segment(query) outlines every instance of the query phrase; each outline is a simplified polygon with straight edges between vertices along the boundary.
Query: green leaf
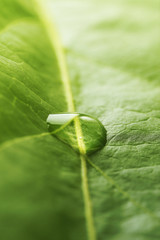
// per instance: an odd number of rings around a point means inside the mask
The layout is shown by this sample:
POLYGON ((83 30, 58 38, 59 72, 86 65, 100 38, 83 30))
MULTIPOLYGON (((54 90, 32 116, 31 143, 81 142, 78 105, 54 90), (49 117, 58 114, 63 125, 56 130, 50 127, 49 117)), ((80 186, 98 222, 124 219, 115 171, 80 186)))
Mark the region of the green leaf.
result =
POLYGON ((0 142, 0 218, 0 234, 1 238, 6 240, 21 239, 31 240, 40 239, 83 239, 86 233, 83 201, 81 189, 80 160, 78 155, 68 146, 49 135, 46 122, 47 117, 49 113, 67 112, 67 108, 63 85, 60 74, 58 63, 45 29, 37 15, 32 10, 34 6, 32 1, 26 5, 21 1, 15 0, 13 1, 5 0, 0 3, 1 12, 0 21, 1 25, 0 40, 0 109, 1 113, 0 118, 1 129, 0 142))
POLYGON ((56 1, 54 13, 57 17, 59 25, 67 50, 74 94, 76 101, 76 109, 80 112, 86 112, 99 118, 106 127, 108 134, 108 143, 105 148, 90 157, 89 177, 89 188, 92 201, 94 222, 97 235, 97 239, 115 239, 113 240, 130 239, 159 239, 160 235, 159 225, 160 219, 160 213, 159 200, 160 192, 159 176, 160 170, 159 166, 160 142, 160 112, 159 107, 160 103, 159 66, 159 55, 160 51, 159 40, 159 10, 157 1, 129 1, 127 0, 119 1, 76 1, 67 1, 68 4, 62 4, 62 1, 56 1), (66 13, 61 16, 61 12, 66 13))
MULTIPOLYGON (((14 0, 1 0, 0 31, 0 121, 1 127, 0 144, 0 216, 1 238, 7 240, 18 239, 33 240, 38 239, 75 240, 142 240, 159 239, 160 209, 159 205, 160 187, 159 179, 160 171, 159 163, 160 145, 160 114, 159 55, 160 51, 159 40, 159 3, 155 0, 138 1, 120 0, 95 0, 91 1, 69 0, 48 0, 43 2, 42 9, 40 1, 36 1, 14 0), (50 135, 47 130, 46 121, 48 114, 72 111, 89 114, 101 120, 107 131, 107 144, 103 149, 88 157, 84 155, 79 156, 72 148, 50 135), (70 87, 62 48, 51 20, 56 21, 62 37, 67 56, 72 88, 70 87), (72 91, 75 102, 75 108, 72 97, 72 91)), ((81 135, 80 127, 78 123, 76 124, 81 135)))

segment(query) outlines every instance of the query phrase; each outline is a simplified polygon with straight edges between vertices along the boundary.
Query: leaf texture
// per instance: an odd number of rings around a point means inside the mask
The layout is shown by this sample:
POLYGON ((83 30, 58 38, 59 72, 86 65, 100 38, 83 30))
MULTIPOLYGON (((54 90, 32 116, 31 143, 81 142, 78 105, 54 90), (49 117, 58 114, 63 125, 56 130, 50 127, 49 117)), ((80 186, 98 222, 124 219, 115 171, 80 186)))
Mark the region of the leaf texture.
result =
POLYGON ((82 112, 86 112, 99 118, 107 129, 108 135, 108 143, 104 149, 91 156, 89 160, 89 187, 91 195, 97 239, 114 239, 118 240, 125 239, 129 240, 136 239, 159 239, 160 235, 159 226, 160 218, 159 195, 160 197, 159 184, 160 124, 160 113, 159 58, 160 48, 158 43, 160 38, 159 25, 160 21, 159 14, 159 3, 156 1, 133 1, 124 0, 120 1, 68 1, 64 3, 64 1, 50 1, 49 5, 56 17, 67 51, 68 59, 77 111, 82 112), (61 17, 61 12, 65 13, 61 17))
POLYGON ((160 210, 159 203, 160 192, 159 188, 160 116, 159 55, 160 51, 159 42, 159 4, 156 0, 136 1, 120 0, 108 1, 50 0, 44 1, 44 5, 59 28, 66 51, 73 93, 77 112, 89 114, 99 118, 107 130, 107 145, 101 150, 90 156, 87 160, 89 191, 93 216, 94 229, 96 236, 87 236, 85 206, 81 184, 81 165, 79 155, 67 145, 52 136, 47 132, 46 119, 49 113, 68 112, 65 89, 62 79, 56 52, 52 44, 34 1, 6 0, 1 0, 0 33, 0 120, 1 127, 0 142, 0 237, 6 240, 16 239, 33 240, 38 239, 75 240, 142 240, 159 239, 160 210))
POLYGON ((0 230, 1 239, 11 240, 12 239, 75 239, 83 239, 86 235, 84 211, 83 200, 81 188, 81 181, 79 156, 69 147, 51 136, 47 130, 46 119, 49 113, 67 112, 67 107, 64 90, 56 57, 45 29, 41 21, 33 10, 33 1, 27 2, 15 0, 13 1, 1 1, 1 8, 0 57, 0 109, 1 113, 0 118, 1 129, 0 162, 0 230), (71 231, 71 226, 75 227, 71 231))

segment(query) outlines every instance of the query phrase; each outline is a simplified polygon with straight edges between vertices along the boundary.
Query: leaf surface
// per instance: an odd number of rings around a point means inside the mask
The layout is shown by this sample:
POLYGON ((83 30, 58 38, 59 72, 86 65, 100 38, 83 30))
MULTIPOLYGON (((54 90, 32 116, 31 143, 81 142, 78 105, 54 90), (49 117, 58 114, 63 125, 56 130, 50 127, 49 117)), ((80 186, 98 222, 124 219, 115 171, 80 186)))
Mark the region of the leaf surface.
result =
POLYGON ((79 157, 71 148, 50 135, 47 130, 46 120, 49 113, 68 112, 63 85, 61 79, 58 63, 54 50, 42 23, 34 9, 33 1, 28 2, 15 0, 13 1, 5 0, 0 3, 1 12, 0 52, 0 123, 1 125, 0 146, 0 233, 1 239, 11 240, 12 239, 76 239, 82 239, 86 236, 83 198, 81 188, 80 162, 79 157), (75 227, 71 231, 71 226, 75 227))
POLYGON ((130 1, 126 0, 118 1, 74 1, 50 1, 49 5, 56 17, 58 25, 66 47, 77 111, 88 113, 99 118, 107 129, 108 142, 105 148, 91 156, 89 162, 89 188, 92 200, 94 221, 98 239, 141 239, 159 239, 160 235, 159 226, 160 218, 159 195, 160 197, 159 184, 160 122, 160 114, 159 55, 160 51, 159 42, 160 37, 159 26, 160 21, 159 14, 159 3, 155 1, 130 1), (60 12, 64 12, 63 17, 60 12))
MULTIPOLYGON (((97 240, 130 240, 134 239, 141 240, 159 239, 160 235, 159 225, 160 221, 159 190, 160 119, 159 52, 159 13, 157 0, 135 1, 122 0, 118 1, 99 1, 59 0, 57 1, 44 1, 50 12, 56 21, 63 40, 67 56, 72 88, 77 112, 89 114, 99 118, 107 130, 107 146, 88 158, 88 176, 89 190, 92 206, 94 226, 97 240)), ((1 238, 6 240, 15 239, 30 239, 83 240, 87 239, 86 222, 84 210, 84 201, 81 186, 81 167, 79 155, 67 145, 47 133, 46 118, 51 113, 68 112, 65 89, 61 77, 56 51, 52 45, 47 32, 34 6, 34 1, 2 0, 0 4, 1 9, 0 24, 0 122, 1 126, 0 147, 0 186, 0 213, 1 238)))

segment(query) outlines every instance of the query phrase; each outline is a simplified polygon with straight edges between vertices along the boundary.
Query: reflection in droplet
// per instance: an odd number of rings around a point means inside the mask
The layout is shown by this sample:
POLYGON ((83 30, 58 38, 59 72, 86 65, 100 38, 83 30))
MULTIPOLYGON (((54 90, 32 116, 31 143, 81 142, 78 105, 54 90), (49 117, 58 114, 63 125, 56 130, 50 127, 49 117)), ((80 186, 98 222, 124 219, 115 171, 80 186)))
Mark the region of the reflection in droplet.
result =
POLYGON ((87 154, 90 154, 100 149, 105 146, 106 142, 106 130, 102 124, 99 120, 91 116, 85 114, 75 113, 62 113, 58 114, 50 114, 47 119, 48 128, 51 133, 62 141, 68 144, 77 151, 79 151, 78 143, 77 141, 77 137, 81 140, 82 138, 85 145, 85 150, 87 154), (77 136, 75 128, 75 119, 78 118, 82 132, 82 136, 77 136))

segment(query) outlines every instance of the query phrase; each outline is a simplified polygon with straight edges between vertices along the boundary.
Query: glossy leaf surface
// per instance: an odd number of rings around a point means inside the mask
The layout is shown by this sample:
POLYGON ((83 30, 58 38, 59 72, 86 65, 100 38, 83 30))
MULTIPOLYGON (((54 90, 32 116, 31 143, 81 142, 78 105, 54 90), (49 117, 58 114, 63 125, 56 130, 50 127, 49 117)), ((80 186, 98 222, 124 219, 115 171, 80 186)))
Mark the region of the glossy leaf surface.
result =
MULTIPOLYGON (((89 157, 87 166, 89 190, 92 205, 95 239, 100 240, 141 240, 160 239, 160 209, 159 205, 160 189, 160 169, 159 165, 160 143, 160 111, 159 56, 160 50, 159 37, 159 3, 155 0, 137 1, 121 0, 105 1, 53 0, 44 2, 49 15, 54 17, 63 41, 67 56, 72 88, 77 112, 83 112, 99 119, 107 130, 108 143, 104 148, 89 157)), ((0 31, 0 122, 1 126, 0 143, 0 213, 1 238, 7 240, 20 239, 93 240, 87 236, 86 221, 82 188, 80 157, 72 148, 50 135, 47 130, 46 119, 48 115, 68 111, 66 96, 56 55, 56 51, 53 47, 48 36, 48 31, 38 16, 38 10, 33 1, 1 0, 0 31)))

